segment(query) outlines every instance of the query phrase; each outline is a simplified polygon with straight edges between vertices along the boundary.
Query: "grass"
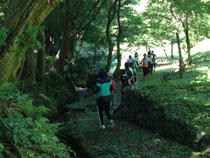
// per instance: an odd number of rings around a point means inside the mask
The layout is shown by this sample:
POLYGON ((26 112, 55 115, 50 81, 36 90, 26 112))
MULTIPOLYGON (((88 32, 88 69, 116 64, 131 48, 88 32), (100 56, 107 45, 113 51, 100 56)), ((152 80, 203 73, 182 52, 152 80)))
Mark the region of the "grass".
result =
MULTIPOLYGON (((119 120, 115 120, 115 126, 109 125, 105 115, 104 117, 107 128, 103 130, 98 129, 99 122, 96 107, 96 97, 92 96, 87 98, 83 98, 72 104, 68 105, 69 110, 65 115, 70 119, 62 128, 68 130, 69 135, 73 136, 80 141, 80 147, 84 149, 91 157, 96 158, 206 158, 205 154, 201 152, 194 152, 188 147, 173 142, 147 130, 141 128, 129 122, 119 120)), ((199 53, 194 56, 193 60, 195 64, 186 69, 182 79, 179 78, 179 72, 171 73, 168 77, 168 81, 160 81, 164 73, 175 69, 173 68, 158 71, 151 75, 149 77, 147 81, 143 81, 141 75, 138 80, 138 89, 148 90, 152 90, 154 96, 161 100, 161 104, 158 106, 165 106, 169 104, 168 111, 171 117, 180 117, 185 120, 189 121, 201 130, 209 131, 209 102, 210 104, 209 96, 210 92, 209 79, 209 52, 204 53, 199 53), (179 107, 176 105, 185 105, 179 107)), ((120 86, 117 81, 118 92, 115 102, 117 106, 120 104, 120 86)))
MULTIPOLYGON (((188 147, 177 144, 169 140, 161 138, 158 135, 138 127, 135 125, 128 122, 117 120, 116 119, 114 127, 109 126, 104 130, 98 129, 98 125, 97 114, 88 110, 86 113, 72 116, 77 119, 71 120, 68 125, 71 127, 71 134, 73 135, 81 141, 81 147, 85 149, 89 154, 90 152, 91 157, 98 158, 123 158, 121 157, 130 158, 142 158, 140 157, 147 158, 145 157, 152 158, 165 157, 170 158, 174 157, 180 158, 189 157, 192 155, 192 151, 188 147)), ((107 119, 105 124, 108 124, 107 119)))
POLYGON ((190 67, 188 67, 183 75, 183 79, 179 78, 179 72, 169 73, 168 80, 167 82, 161 81, 162 75, 163 77, 164 72, 169 71, 173 71, 173 69, 168 69, 159 71, 154 75, 149 75, 149 79, 146 82, 140 81, 138 85, 139 89, 147 89, 151 86, 153 88, 152 95, 157 98, 161 98, 161 102, 158 106, 165 106, 169 111, 169 115, 173 115, 182 119, 186 121, 189 121, 197 127, 201 131, 205 131, 210 132, 210 115, 209 117, 210 109, 210 77, 209 75, 210 71, 209 67, 210 59, 210 52, 203 53, 197 53, 193 58, 194 64, 190 67))

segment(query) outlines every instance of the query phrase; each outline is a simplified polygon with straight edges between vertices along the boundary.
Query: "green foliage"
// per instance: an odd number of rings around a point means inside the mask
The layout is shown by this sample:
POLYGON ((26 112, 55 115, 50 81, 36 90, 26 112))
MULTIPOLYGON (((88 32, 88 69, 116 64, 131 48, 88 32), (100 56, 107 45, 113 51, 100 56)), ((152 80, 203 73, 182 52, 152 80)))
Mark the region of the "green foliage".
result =
POLYGON ((1 0, 0 3, 0 12, 6 12, 6 11, 8 8, 9 4, 9 0, 1 0))
POLYGON ((33 104, 36 105, 41 105, 47 107, 49 110, 43 115, 52 121, 57 120, 59 116, 59 110, 63 111, 62 110, 62 107, 66 104, 71 103, 74 99, 74 94, 75 90, 71 82, 64 79, 64 77, 60 74, 56 72, 50 71, 44 77, 44 82, 40 83, 41 82, 38 82, 31 84, 31 80, 29 79, 22 80, 18 86, 18 88, 22 90, 24 92, 22 93, 27 93, 32 99, 33 97, 33 104))
POLYGON ((41 49, 43 46, 39 40, 37 38, 38 33, 41 32, 43 35, 43 28, 39 27, 33 27, 33 28, 25 30, 23 34, 21 36, 17 43, 17 45, 22 46, 24 46, 24 48, 29 48, 27 47, 31 48, 36 49, 41 49))
MULTIPOLYGON (((56 95, 52 93, 52 92, 48 94, 46 90, 48 90, 48 84, 38 83, 32 85, 31 82, 31 80, 27 80, 25 79, 24 81, 20 81, 19 87, 17 88, 22 89, 23 89, 24 93, 27 93, 31 99, 32 97, 33 99, 33 104, 36 105, 41 105, 47 108, 48 109, 44 115, 46 117, 51 120, 54 120, 58 118, 58 102, 57 102, 55 97, 53 96, 56 95)), ((56 91, 57 90, 52 91, 55 93, 56 91)))
POLYGON ((6 46, 6 40, 8 32, 9 31, 5 28, 7 27, 2 26, 4 27, 0 27, 0 46, 6 46))
POLYGON ((38 157, 42 158, 51 157, 69 157, 69 149, 62 143, 58 139, 55 135, 57 131, 58 124, 51 124, 43 115, 49 110, 43 106, 35 106, 32 104, 33 100, 29 98, 28 94, 23 94, 15 88, 15 84, 5 82, 0 84, 0 122, 2 122, 0 125, 0 137, 1 141, 0 146, 0 157, 38 157))
POLYGON ((43 48, 43 44, 38 40, 38 35, 40 32, 43 36, 43 28, 41 27, 32 27, 34 28, 24 30, 24 31, 21 35, 19 39, 14 43, 15 47, 14 54, 15 52, 17 56, 22 56, 20 57, 25 58, 25 55, 22 55, 23 52, 29 48, 31 48, 33 50, 38 50, 43 48))
POLYGON ((62 106, 69 103, 70 101, 71 103, 73 99, 73 95, 75 90, 70 80, 65 80, 63 76, 61 74, 54 72, 50 72, 45 78, 45 88, 46 92, 44 94, 50 98, 50 100, 55 101, 58 109, 59 106, 62 106))
POLYGON ((5 19, 5 15, 7 12, 9 4, 9 0, 1 0, 0 3, 0 27, 1 27, 5 19))
POLYGON ((92 65, 91 57, 89 56, 87 57, 80 57, 77 59, 67 60, 65 65, 64 68, 64 73, 67 80, 71 80, 70 79, 73 81, 74 85, 84 87, 86 86, 86 83, 89 75, 94 67, 93 63, 92 65))
MULTIPOLYGON (((198 42, 202 40, 205 37, 209 37, 208 29, 209 27, 208 20, 209 22, 209 17, 208 13, 209 3, 199 0, 173 0, 167 1, 149 0, 149 4, 146 10, 143 15, 145 25, 147 26, 147 36, 149 36, 148 41, 151 45, 160 44, 165 40, 171 41, 174 37, 177 29, 180 31, 188 29, 189 33, 190 44, 191 48, 198 42), (173 12, 173 17, 171 12, 173 12)), ((184 38, 186 40, 183 36, 180 38, 184 38)))

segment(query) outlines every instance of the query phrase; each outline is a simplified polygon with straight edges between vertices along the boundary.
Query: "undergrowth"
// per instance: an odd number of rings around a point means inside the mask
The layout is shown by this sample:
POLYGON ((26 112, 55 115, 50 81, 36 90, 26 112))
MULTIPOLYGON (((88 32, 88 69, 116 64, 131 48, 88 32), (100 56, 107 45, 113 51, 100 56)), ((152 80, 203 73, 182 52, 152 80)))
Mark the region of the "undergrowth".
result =
POLYGON ((7 82, 0 83, 0 141, 0 157, 14 157, 12 158, 19 157, 23 158, 28 157, 50 158, 57 157, 64 157, 62 158, 70 157, 69 153, 73 151, 68 147, 59 141, 56 135, 59 124, 55 124, 50 123, 48 119, 43 116, 49 110, 44 106, 37 106, 33 105, 33 101, 27 94, 23 94, 16 88, 16 84, 11 83, 7 82))

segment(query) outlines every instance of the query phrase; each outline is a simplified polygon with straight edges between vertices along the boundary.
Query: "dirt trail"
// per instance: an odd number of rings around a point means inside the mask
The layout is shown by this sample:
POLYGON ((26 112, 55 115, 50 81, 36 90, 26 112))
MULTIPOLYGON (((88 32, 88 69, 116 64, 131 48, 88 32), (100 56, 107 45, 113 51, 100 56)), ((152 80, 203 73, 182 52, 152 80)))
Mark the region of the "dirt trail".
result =
MULTIPOLYGON (((70 111, 66 115, 69 120, 66 125, 69 133, 69 136, 73 137, 77 140, 79 140, 80 148, 81 148, 88 153, 88 157, 99 158, 188 158, 203 157, 198 153, 194 153, 191 149, 187 147, 173 142, 167 139, 161 137, 156 134, 141 128, 132 123, 120 120, 114 120, 114 125, 110 125, 105 115, 104 116, 106 128, 105 130, 99 129, 98 126, 99 126, 98 115, 95 100, 97 99, 93 96, 81 99, 73 104, 68 105, 70 111)), ((172 61, 167 61, 159 62, 159 65, 156 69, 156 73, 150 74, 148 79, 158 79, 156 78, 162 75, 157 71, 167 68, 176 68, 177 64, 177 60, 172 61)), ((120 85, 118 81, 117 82, 118 92, 115 104, 118 106, 120 102, 120 85)), ((141 73, 140 71, 138 83, 140 84, 145 83, 141 77, 141 73)), ((74 147, 74 145, 69 145, 77 152, 81 151, 74 147)), ((80 153, 78 157, 83 157, 80 153)))

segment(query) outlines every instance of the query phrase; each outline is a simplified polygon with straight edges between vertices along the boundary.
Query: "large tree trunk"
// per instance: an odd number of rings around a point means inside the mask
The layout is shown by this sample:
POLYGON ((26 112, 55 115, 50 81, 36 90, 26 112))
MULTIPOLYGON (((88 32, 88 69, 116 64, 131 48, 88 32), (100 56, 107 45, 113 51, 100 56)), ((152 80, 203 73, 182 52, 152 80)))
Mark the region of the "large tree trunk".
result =
MULTIPOLYGON (((115 46, 113 44, 111 40, 108 41, 108 45, 109 45, 109 54, 108 54, 108 58, 107 58, 107 65, 106 65, 106 70, 108 72, 110 71, 110 68, 111 68, 111 63, 112 63, 112 51, 113 51, 113 47, 115 46)), ((108 35, 109 36, 109 35, 108 35)), ((109 37, 108 38, 109 38, 109 37)))
POLYGON ((121 0, 119 0, 118 4, 117 17, 118 29, 117 44, 117 66, 115 70, 115 74, 113 75, 117 76, 119 72, 121 65, 121 58, 120 45, 120 41, 122 32, 121 29, 120 16, 121 2, 121 0))
POLYGON ((111 24, 113 20, 116 13, 116 6, 117 0, 115 0, 111 7, 109 11, 108 18, 108 20, 106 30, 106 34, 109 47, 109 52, 107 61, 106 70, 108 73, 110 70, 112 59, 112 53, 114 45, 112 39, 110 31, 111 24))
MULTIPOLYGON (((62 46, 61 51, 59 55, 59 58, 56 64, 57 69, 58 71, 62 71, 63 67, 63 64, 65 60, 67 57, 68 53, 69 53, 72 46, 70 45, 71 35, 71 29, 72 31, 71 25, 72 21, 71 14, 70 6, 71 0, 66 0, 64 1, 65 13, 65 29, 62 42, 62 46)), ((72 52, 71 53, 72 55, 72 52)))
POLYGON ((40 26, 40 25, 51 12, 60 2, 60 0, 52 0, 49 5, 46 0, 11 0, 10 2, 9 13, 11 13, 6 16, 6 19, 4 25, 5 26, 9 29, 11 33, 9 35, 6 42, 8 46, 0 48, 0 76, 4 78, 5 79, 18 79, 18 72, 21 72, 21 68, 23 64, 25 57, 25 53, 27 49, 23 48, 26 46, 21 47, 17 46, 17 42, 22 34, 24 30, 29 29, 36 26, 40 26))
POLYGON ((181 50, 180 41, 179 33, 177 31, 176 36, 178 47, 179 59, 179 63, 180 69, 179 70, 180 74, 180 78, 184 77, 183 76, 182 74, 183 68, 183 61, 182 54, 181 50))
POLYGON ((187 27, 186 25, 186 28, 184 30, 186 37, 187 50, 189 65, 193 64, 192 63, 191 50, 190 42, 189 33, 188 25, 187 27))

